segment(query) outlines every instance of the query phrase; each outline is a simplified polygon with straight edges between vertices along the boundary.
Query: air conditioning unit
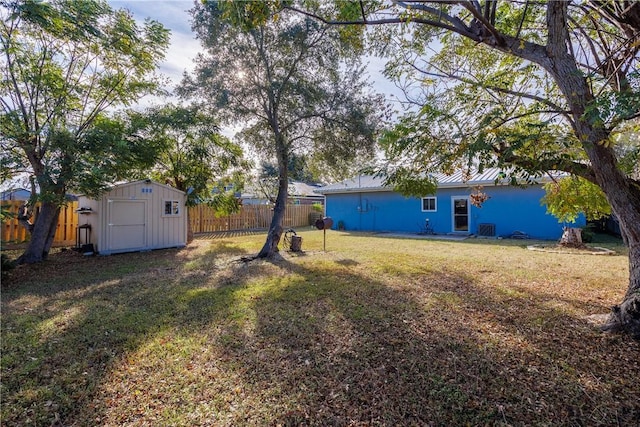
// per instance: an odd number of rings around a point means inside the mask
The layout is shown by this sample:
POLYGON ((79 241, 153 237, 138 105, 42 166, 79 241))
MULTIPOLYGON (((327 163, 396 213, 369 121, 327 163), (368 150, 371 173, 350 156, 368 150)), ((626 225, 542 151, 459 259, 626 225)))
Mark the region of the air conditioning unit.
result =
POLYGON ((487 223, 480 223, 482 224, 478 224, 478 236, 494 237, 496 235, 495 224, 487 223))

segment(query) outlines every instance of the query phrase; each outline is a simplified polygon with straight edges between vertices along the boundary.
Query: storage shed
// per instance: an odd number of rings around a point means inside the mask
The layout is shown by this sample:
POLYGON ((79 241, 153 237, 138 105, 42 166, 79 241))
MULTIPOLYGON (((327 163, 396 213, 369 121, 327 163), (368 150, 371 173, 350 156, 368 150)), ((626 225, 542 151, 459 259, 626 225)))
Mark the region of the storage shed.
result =
POLYGON ((187 217, 185 204, 186 196, 183 191, 149 180, 142 180, 114 186, 97 200, 83 196, 79 196, 77 246, 93 245, 94 251, 102 255, 185 246, 187 238, 187 217))

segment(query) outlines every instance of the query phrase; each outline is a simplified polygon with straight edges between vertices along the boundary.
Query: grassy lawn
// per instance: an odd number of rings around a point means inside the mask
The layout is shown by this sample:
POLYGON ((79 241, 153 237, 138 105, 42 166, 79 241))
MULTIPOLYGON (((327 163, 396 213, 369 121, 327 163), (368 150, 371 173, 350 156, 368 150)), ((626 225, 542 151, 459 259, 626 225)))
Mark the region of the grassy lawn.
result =
MULTIPOLYGON (((184 249, 87 258, 73 252, 55 252, 45 264, 15 270, 2 287, 1 417, 3 426, 56 425, 72 426, 405 425, 640 425, 640 343, 598 332, 593 315, 603 314, 624 295, 628 274, 627 255, 601 256, 531 252, 523 248, 532 242, 472 240, 460 242, 393 238, 328 231, 326 253, 322 251, 322 231, 304 231, 302 255, 283 252, 279 261, 238 262, 239 256, 257 253, 264 239, 264 234, 198 241, 184 249)), ((623 251, 616 242, 600 244, 623 251)))

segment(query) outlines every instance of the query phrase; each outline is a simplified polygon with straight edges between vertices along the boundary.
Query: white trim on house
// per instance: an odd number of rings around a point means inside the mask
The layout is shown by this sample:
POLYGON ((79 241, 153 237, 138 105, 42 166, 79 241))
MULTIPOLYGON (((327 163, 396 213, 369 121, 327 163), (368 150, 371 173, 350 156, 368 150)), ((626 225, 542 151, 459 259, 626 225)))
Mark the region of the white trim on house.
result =
POLYGON ((467 195, 455 195, 451 197, 451 233, 459 233, 466 234, 470 233, 471 226, 470 222, 471 218, 470 201, 470 197, 467 195), (465 200, 467 210, 466 215, 467 219, 466 230, 456 230, 456 220, 455 201, 458 200, 465 200))
POLYGON ((437 197, 435 196, 426 196, 428 197, 423 197, 419 200, 421 200, 421 212, 437 212, 437 197), (428 199, 433 200, 433 209, 425 209, 425 199, 428 199))

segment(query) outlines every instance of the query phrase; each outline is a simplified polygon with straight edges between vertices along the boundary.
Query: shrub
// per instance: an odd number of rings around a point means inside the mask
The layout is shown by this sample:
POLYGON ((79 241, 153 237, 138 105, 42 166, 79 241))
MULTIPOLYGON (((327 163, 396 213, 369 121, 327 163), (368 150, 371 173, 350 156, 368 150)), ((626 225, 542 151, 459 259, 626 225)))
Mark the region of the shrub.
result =
POLYGON ((595 233, 594 229, 591 225, 587 225, 587 226, 581 229, 581 236, 583 243, 589 243, 593 242, 593 240, 595 233))

